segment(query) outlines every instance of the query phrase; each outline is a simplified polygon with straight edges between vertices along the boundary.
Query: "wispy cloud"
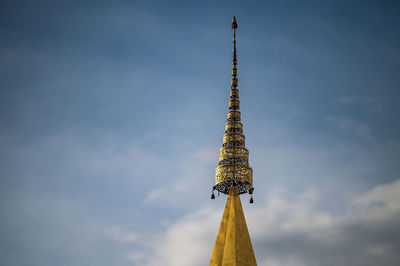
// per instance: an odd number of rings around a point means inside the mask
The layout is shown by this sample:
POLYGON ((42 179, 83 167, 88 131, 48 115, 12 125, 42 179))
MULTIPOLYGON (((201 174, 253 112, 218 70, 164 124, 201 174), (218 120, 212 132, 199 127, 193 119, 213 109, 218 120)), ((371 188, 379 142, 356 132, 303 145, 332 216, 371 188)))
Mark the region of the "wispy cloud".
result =
POLYGON ((167 189, 168 188, 160 187, 158 188, 152 189, 147 195, 145 199, 145 202, 152 202, 160 200, 162 200, 168 197, 169 193, 167 189))
POLYGON ((364 111, 368 113, 379 113, 383 111, 384 109, 384 105, 379 101, 375 98, 366 96, 344 96, 336 98, 332 101, 332 103, 342 105, 353 105, 359 108, 361 110, 359 111, 364 111))
POLYGON ((130 232, 124 229, 120 226, 115 226, 105 229, 105 234, 113 240, 120 243, 134 243, 138 241, 139 240, 139 236, 138 234, 134 232, 130 232))
POLYGON ((360 137, 369 142, 374 140, 370 127, 366 124, 362 122, 354 120, 349 118, 336 116, 329 116, 325 118, 328 123, 333 125, 342 131, 342 132, 350 134, 355 136, 360 137))
POLYGON ((181 161, 177 165, 177 172, 176 176, 170 176, 166 186, 163 181, 158 185, 164 185, 160 187, 155 187, 149 191, 143 202, 145 204, 173 207, 175 204, 175 207, 189 206, 190 204, 194 204, 193 200, 193 196, 199 193, 202 195, 210 191, 210 186, 212 178, 213 170, 217 162, 218 151, 210 146, 206 146, 192 152, 185 157, 181 157, 181 161), (185 198, 184 202, 181 201, 185 198), (179 204, 176 203, 180 200, 179 204))

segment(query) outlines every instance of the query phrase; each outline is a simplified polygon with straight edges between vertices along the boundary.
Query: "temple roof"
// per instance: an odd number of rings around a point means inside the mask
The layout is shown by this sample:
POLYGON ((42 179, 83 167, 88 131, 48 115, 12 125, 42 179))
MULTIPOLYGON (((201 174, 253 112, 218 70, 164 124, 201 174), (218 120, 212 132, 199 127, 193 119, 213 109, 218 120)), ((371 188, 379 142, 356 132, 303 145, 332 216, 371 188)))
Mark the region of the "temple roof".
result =
POLYGON ((209 265, 210 266, 255 266, 257 265, 245 219, 238 191, 236 187, 232 186, 229 193, 224 212, 217 237, 214 248, 209 265))

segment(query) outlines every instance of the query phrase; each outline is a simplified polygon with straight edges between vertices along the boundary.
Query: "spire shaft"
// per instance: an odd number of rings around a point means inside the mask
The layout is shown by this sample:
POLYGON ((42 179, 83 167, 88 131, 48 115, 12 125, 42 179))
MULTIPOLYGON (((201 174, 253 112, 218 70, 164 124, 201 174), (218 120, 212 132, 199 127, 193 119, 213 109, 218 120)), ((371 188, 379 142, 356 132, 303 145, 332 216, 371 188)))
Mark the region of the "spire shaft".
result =
POLYGON ((235 77, 237 76, 237 64, 236 47, 236 33, 237 23, 234 15, 232 22, 233 34, 233 59, 232 63, 233 65, 232 72, 232 76, 235 77))
POLYGON ((232 65, 233 63, 232 74, 233 78, 231 79, 236 79, 237 75, 237 63, 236 46, 236 34, 237 24, 235 16, 234 16, 232 21, 233 37, 233 56, 232 65))

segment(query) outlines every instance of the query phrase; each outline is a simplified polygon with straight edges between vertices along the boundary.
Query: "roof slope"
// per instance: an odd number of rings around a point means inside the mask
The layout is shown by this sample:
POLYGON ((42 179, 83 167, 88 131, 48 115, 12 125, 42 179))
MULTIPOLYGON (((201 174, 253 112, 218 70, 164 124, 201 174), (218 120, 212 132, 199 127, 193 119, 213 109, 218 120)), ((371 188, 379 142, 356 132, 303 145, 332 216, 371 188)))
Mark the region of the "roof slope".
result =
POLYGON ((257 265, 245 219, 240 199, 237 188, 234 185, 230 190, 222 219, 209 266, 255 266, 257 265))

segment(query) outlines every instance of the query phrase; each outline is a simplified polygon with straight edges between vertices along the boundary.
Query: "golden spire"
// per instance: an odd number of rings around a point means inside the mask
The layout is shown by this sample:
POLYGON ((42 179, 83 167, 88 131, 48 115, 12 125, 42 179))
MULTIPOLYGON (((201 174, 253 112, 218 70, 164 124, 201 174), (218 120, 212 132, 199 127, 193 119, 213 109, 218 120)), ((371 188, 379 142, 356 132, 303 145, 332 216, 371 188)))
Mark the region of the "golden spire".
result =
MULTIPOLYGON (((241 203, 239 194, 246 193, 252 194, 254 189, 253 187, 252 170, 248 162, 249 153, 245 146, 245 137, 243 134, 243 126, 241 122, 241 118, 239 96, 237 73, 236 40, 236 35, 237 23, 234 16, 232 21, 233 35, 233 64, 228 115, 222 147, 219 152, 219 164, 215 171, 215 184, 212 189, 227 194, 229 194, 222 219, 209 266, 255 266, 257 265, 246 223, 241 203)), ((214 191, 211 198, 215 198, 214 191)), ((253 202, 252 196, 249 203, 253 202)))
MULTIPOLYGON (((232 21, 233 37, 233 63, 230 94, 229 105, 229 109, 225 126, 225 133, 223 137, 223 145, 219 152, 219 164, 215 171, 215 184, 213 188, 222 193, 228 194, 231 187, 236 186, 238 190, 239 194, 246 193, 252 194, 254 189, 253 184, 252 170, 248 162, 249 153, 245 146, 245 137, 243 133, 243 127, 241 119, 238 84, 237 71, 236 38, 237 21, 234 16, 232 21)), ((214 193, 211 198, 215 198, 214 193)), ((253 202, 252 196, 250 202, 253 202)))
POLYGON ((238 191, 236 187, 232 187, 230 190, 226 205, 213 251, 210 261, 209 266, 257 266, 256 260, 252 246, 246 223, 238 191))

